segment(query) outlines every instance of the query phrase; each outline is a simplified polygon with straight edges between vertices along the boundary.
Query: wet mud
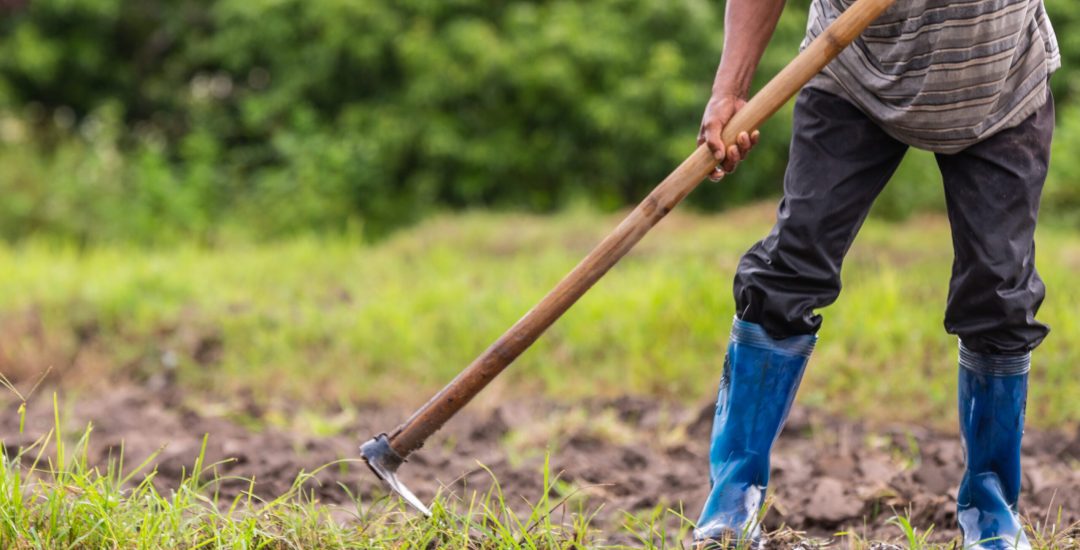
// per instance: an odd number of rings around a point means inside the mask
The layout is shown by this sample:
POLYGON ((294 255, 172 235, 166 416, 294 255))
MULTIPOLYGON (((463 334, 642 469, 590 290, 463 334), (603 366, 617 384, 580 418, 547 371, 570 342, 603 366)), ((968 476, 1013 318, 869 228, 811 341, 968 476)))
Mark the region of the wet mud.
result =
MULTIPOLYGON (((694 519, 707 493, 707 446, 713 408, 711 403, 682 406, 628 397, 569 405, 518 400, 495 407, 467 408, 401 469, 402 478, 425 501, 438 491, 466 498, 472 492, 489 490, 494 472, 509 502, 537 501, 544 489, 541 473, 546 454, 563 484, 587 498, 587 508, 603 507, 594 524, 614 542, 631 542, 621 531, 625 511, 640 512, 662 507, 681 511, 694 519)), ((785 527, 824 539, 846 529, 875 540, 895 540, 901 533, 886 520, 898 512, 908 516, 920 527, 935 526, 933 540, 945 541, 955 536, 955 497, 963 466, 963 452, 957 434, 932 431, 913 426, 878 426, 873 429, 796 406, 774 452, 772 484, 775 499, 765 522, 768 529, 785 527)), ((68 435, 93 425, 89 461, 101 465, 119 456, 121 445, 129 469, 157 451, 155 483, 162 489, 174 488, 200 452, 204 434, 208 434, 206 464, 217 463, 216 474, 255 479, 255 494, 271 498, 288 490, 301 470, 309 472, 336 460, 357 458, 357 445, 369 436, 393 427, 411 411, 368 406, 351 412, 346 428, 326 437, 247 421, 242 403, 234 407, 194 406, 182 396, 131 386, 94 396, 84 395, 61 407, 68 435)), ((1047 517, 1066 525, 1080 520, 1080 432, 1029 432, 1024 439, 1025 478, 1021 510, 1034 522, 1047 517)), ((307 486, 322 503, 345 504, 351 499, 340 483, 368 502, 386 493, 361 462, 349 462, 324 469, 307 486)), ((24 433, 18 433, 18 402, 7 396, 0 397, 0 438, 9 457, 54 426, 51 398, 34 399, 29 405, 24 433)), ((224 480, 219 487, 224 498, 238 494, 250 487, 247 481, 224 480)))

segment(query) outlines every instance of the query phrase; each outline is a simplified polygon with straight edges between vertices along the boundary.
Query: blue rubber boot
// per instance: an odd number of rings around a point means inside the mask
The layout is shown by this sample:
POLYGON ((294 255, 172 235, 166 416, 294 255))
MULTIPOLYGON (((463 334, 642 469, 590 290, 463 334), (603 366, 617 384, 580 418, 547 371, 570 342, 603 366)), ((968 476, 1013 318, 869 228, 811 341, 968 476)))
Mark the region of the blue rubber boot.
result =
POLYGON ((816 335, 806 335, 777 340, 770 337, 760 325, 736 319, 733 326, 718 397, 714 421, 710 454, 710 470, 711 490, 694 532, 695 541, 709 541, 725 545, 759 546, 762 541, 759 513, 763 504, 770 473, 770 451, 788 415, 807 362, 816 341, 816 335))
POLYGON ((1016 513, 1021 481, 1021 441, 1024 425, 1030 355, 990 355, 971 352, 960 343, 959 394, 960 423, 966 458, 966 469, 957 497, 957 514, 966 550, 1027 550, 1032 548, 1016 513))

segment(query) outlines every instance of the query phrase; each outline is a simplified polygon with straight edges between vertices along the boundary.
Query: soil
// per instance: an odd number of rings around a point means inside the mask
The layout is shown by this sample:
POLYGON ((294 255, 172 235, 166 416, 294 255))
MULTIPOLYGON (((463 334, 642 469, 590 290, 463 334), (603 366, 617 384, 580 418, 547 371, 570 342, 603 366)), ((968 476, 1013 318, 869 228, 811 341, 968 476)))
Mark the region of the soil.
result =
MULTIPOLYGON (((542 467, 546 450, 550 452, 551 470, 588 496, 588 509, 603 506, 595 524, 611 542, 631 542, 622 528, 623 511, 642 511, 663 505, 695 518, 708 489, 706 456, 713 404, 685 407, 632 397, 568 405, 536 400, 519 400, 492 408, 468 407, 400 470, 404 480, 426 502, 439 490, 463 496, 490 488, 489 468, 498 479, 508 502, 535 501, 543 490, 542 467)), ((935 526, 935 541, 955 537, 955 496, 963 465, 963 453, 958 436, 909 426, 871 428, 796 407, 774 450, 772 483, 776 498, 765 524, 770 529, 785 527, 824 539, 846 529, 876 540, 897 539, 899 530, 885 522, 895 512, 907 513, 918 527, 935 526)), ((392 428, 412 411, 363 406, 339 435, 321 437, 280 428, 249 429, 260 412, 238 407, 192 406, 178 393, 130 386, 76 399, 62 414, 79 422, 68 426, 69 434, 80 432, 92 421, 91 462, 104 465, 124 447, 125 465, 135 465, 158 449, 156 485, 173 488, 197 457, 204 434, 208 434, 207 463, 219 462, 217 474, 255 478, 255 493, 270 498, 287 491, 301 470, 310 471, 335 460, 357 457, 357 444, 374 433, 392 428)), ((1080 520, 1080 431, 1051 433, 1029 432, 1024 439, 1025 478, 1021 510, 1034 521, 1060 513, 1065 526, 1080 520)), ((0 433, 4 452, 11 456, 54 425, 51 397, 29 402, 25 432, 18 434, 17 401, 0 396, 0 433)), ((350 463, 348 468, 330 467, 321 472, 309 487, 323 503, 340 504, 350 501, 340 482, 368 501, 386 493, 361 463, 350 463)), ((221 481, 222 495, 235 495, 249 487, 246 481, 221 481)), ((36 395, 52 396, 46 388, 36 395)))

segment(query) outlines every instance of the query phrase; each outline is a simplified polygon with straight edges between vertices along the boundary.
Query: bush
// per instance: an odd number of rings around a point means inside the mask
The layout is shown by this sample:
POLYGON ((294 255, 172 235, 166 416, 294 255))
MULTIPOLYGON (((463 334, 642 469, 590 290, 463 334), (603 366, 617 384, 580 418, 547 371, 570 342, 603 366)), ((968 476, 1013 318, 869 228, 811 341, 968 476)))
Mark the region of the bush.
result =
MULTIPOLYGON (((610 209, 635 203, 693 149, 696 130, 720 52, 723 3, 710 0, 487 1, 477 0, 324 0, 67 0, 36 3, 0 20, 0 112, 6 113, 0 184, 0 234, 9 239, 42 232, 79 238, 154 242, 185 238, 212 241, 234 231, 264 238, 299 232, 359 231, 375 237, 437 209, 484 206, 547 211, 582 200, 610 209)), ((704 185, 690 199, 699 208, 716 209, 778 192, 786 156, 791 111, 787 108, 766 124, 752 166, 719 185, 704 185)), ((759 72, 759 85, 793 57, 805 27, 807 1, 790 3, 759 72)), ((898 216, 935 199, 923 183, 885 196, 881 211, 898 216)), ((1075 26, 1068 0, 1047 0, 1056 18, 1075 26)), ((923 179, 933 168, 918 158, 901 171, 923 179)), ((1060 100, 1068 101, 1071 83, 1067 75, 1054 80, 1060 100)), ((1067 32, 1061 32, 1069 60, 1080 48, 1067 32)))
MULTIPOLYGON (((42 160, 11 159, 0 188, 19 199, 3 208, 5 237, 19 237, 30 228, 91 237, 153 236, 131 217, 152 219, 168 233, 198 234, 227 219, 242 219, 255 234, 270 236, 304 230, 338 231, 362 226, 368 234, 379 234, 437 208, 493 206, 545 211, 582 198, 610 209, 638 200, 690 151, 720 49, 721 6, 706 0, 606 0, 586 5, 571 1, 489 3, 477 0, 328 2, 224 0, 211 2, 74 0, 36 3, 0 24, 0 105, 29 125, 34 143, 6 153, 42 160), (73 179, 99 176, 86 165, 98 163, 102 148, 116 153, 112 175, 95 184, 73 179), (117 125, 115 136, 86 136, 85 127, 100 127, 104 118, 117 125)), ((784 122, 768 126, 756 169, 739 175, 737 186, 710 186, 695 197, 701 207, 719 207, 776 190, 786 146, 784 122)), ((772 74, 793 55, 802 31, 803 17, 798 8, 785 16, 776 47, 767 58, 761 74, 772 74)))

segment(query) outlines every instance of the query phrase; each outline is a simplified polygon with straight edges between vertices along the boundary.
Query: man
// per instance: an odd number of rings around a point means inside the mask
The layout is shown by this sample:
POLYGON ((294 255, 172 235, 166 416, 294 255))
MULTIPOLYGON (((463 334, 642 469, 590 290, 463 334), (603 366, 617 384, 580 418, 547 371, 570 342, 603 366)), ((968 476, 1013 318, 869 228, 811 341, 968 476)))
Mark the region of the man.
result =
MULTIPOLYGON (((1048 165, 1055 110, 1046 80, 1060 64, 1055 37, 1040 0, 900 0, 802 90, 796 102, 789 160, 775 228, 740 259, 734 284, 736 315, 721 381, 710 452, 711 489, 694 534, 704 544, 759 543, 762 539, 758 516, 769 479, 769 452, 786 418, 823 319, 815 311, 832 303, 839 295, 841 263, 874 200, 911 146, 934 151, 943 179, 955 255, 944 328, 959 339, 959 409, 967 462, 957 499, 957 514, 966 549, 1030 548, 1016 510, 1020 483, 1020 449, 1031 351, 1043 340, 1049 329, 1034 319, 1045 292, 1034 266, 1033 236, 1041 191, 1048 165)), ((720 142, 722 127, 745 102, 752 76, 781 12, 784 0, 727 0, 723 54, 702 123, 699 143, 707 143, 718 161, 712 180, 733 170, 758 140, 756 135, 741 134, 734 145, 720 142)), ((854 0, 812 0, 805 46, 854 0)))

